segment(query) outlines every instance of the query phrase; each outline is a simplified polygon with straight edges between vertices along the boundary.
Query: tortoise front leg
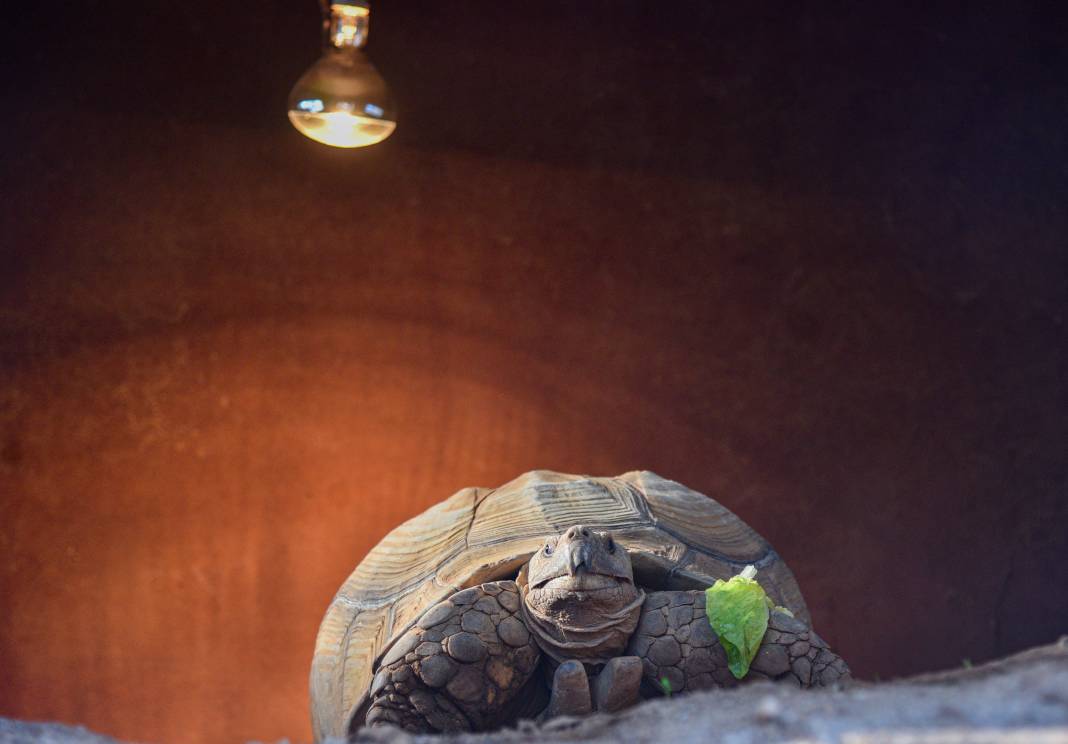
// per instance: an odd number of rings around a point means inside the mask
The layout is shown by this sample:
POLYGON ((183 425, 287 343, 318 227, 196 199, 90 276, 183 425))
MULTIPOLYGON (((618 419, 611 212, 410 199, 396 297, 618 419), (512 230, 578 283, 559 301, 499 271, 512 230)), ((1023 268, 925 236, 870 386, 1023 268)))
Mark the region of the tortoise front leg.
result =
POLYGON ((642 664, 640 659, 634 656, 623 656, 610 659, 596 676, 589 677, 583 664, 576 660, 568 660, 558 666, 553 676, 549 702, 541 717, 545 719, 561 716, 580 716, 588 714, 595 710, 599 712, 617 712, 641 701, 639 691, 642 678, 642 664))
POLYGON ((503 581, 479 585, 457 593, 429 609, 412 629, 399 638, 383 659, 370 689, 371 702, 365 721, 368 726, 393 724, 414 732, 480 730, 497 725, 510 709, 536 668, 541 653, 519 617, 519 594, 514 581, 503 581))
MULTIPOLYGON (((698 591, 665 591, 648 594, 638 626, 630 641, 627 652, 642 658, 647 695, 659 691, 670 693, 714 687, 732 687, 740 683, 729 671, 726 654, 712 629, 705 612, 705 593, 698 591)), ((768 629, 748 674, 742 681, 769 679, 793 683, 803 687, 828 685, 849 680, 848 666, 804 622, 774 610, 770 613, 768 629)))
POLYGON ((635 656, 622 656, 610 659, 592 683, 593 701, 598 712, 615 712, 629 707, 640 701, 640 690, 643 674, 642 660, 635 656))
POLYGON ((592 700, 589 680, 583 664, 576 660, 569 660, 560 664, 554 672, 548 705, 541 715, 543 719, 565 716, 580 716, 589 714, 592 710, 592 700))
POLYGON ((768 629, 751 667, 750 677, 754 671, 772 678, 793 681, 803 687, 820 687, 846 683, 852 679, 847 663, 829 648, 828 644, 803 622, 782 612, 771 611, 768 629))

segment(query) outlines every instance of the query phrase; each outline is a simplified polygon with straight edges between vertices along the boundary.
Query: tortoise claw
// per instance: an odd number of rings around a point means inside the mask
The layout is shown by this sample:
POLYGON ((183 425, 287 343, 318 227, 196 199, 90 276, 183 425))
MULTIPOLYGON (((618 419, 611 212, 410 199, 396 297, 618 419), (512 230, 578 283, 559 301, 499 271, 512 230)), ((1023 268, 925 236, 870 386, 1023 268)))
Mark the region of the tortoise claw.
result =
POLYGON ((643 667, 641 659, 636 656, 624 656, 611 659, 593 682, 593 698, 597 710, 601 712, 615 712, 636 704, 640 698, 640 688, 643 676, 643 667))
POLYGON ((591 694, 589 682, 583 663, 573 660, 562 662, 554 674, 549 704, 544 716, 550 718, 561 716, 579 716, 589 714, 592 710, 591 694))

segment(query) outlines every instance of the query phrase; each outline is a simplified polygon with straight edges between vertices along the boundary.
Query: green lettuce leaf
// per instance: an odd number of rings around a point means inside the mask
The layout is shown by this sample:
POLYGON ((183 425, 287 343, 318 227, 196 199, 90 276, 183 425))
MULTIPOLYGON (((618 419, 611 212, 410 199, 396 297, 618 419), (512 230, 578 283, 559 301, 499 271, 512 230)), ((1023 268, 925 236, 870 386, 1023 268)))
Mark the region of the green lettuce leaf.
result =
POLYGON ((706 589, 706 613, 713 629, 726 652, 730 671, 737 679, 741 679, 748 673, 750 665, 758 650, 767 629, 770 608, 772 603, 760 585, 754 579, 756 569, 748 565, 743 572, 727 581, 717 580, 713 586, 706 589))

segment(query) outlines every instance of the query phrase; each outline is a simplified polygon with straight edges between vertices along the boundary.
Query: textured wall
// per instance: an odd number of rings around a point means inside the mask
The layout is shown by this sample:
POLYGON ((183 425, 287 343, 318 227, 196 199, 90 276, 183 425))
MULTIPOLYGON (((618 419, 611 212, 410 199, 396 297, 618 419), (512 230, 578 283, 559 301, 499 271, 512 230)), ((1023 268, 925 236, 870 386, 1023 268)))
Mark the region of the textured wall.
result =
POLYGON ((988 658, 1068 631, 1065 585, 1068 410, 1065 345, 1068 64, 1056 26, 1036 9, 813 11, 767 3, 493 2, 422 3, 376 0, 371 53, 398 93, 404 118, 394 138, 367 152, 328 151, 290 131, 282 109, 287 88, 316 54, 316 4, 274 1, 248 22, 242 5, 195 1, 157 8, 86 2, 54 19, 54 6, 30 6, 8 25, 4 137, 0 171, 0 715, 81 722, 125 738, 182 742, 308 737, 306 677, 317 624, 333 592, 361 556, 392 526, 465 485, 496 485, 536 466, 606 475, 646 467, 717 497, 773 542, 797 573, 819 629, 863 675, 885 677, 988 658))

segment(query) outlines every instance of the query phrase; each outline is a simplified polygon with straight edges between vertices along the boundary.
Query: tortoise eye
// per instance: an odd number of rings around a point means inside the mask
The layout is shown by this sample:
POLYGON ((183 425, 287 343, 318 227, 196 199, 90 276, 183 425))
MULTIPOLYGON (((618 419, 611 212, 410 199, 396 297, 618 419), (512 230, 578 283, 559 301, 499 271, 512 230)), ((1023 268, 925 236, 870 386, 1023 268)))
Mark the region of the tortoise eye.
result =
POLYGON ((610 535, 607 540, 607 549, 610 554, 613 554, 616 550, 616 545, 613 538, 610 535))
POLYGON ((548 556, 552 555, 553 550, 551 544, 547 543, 544 548, 543 551, 546 556, 548 556))

